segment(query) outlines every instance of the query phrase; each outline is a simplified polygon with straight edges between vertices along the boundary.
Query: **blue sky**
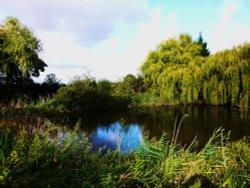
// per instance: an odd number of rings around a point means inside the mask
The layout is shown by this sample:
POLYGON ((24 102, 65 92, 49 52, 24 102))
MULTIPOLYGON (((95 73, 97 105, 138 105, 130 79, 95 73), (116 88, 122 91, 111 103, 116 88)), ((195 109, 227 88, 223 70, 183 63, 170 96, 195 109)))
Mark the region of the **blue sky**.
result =
POLYGON ((87 74, 99 79, 108 79, 114 81, 118 80, 129 73, 138 74, 140 65, 144 62, 149 51, 153 49, 162 41, 177 36, 181 33, 187 33, 197 39, 199 32, 202 32, 204 38, 207 42, 210 49, 213 53, 246 42, 250 42, 250 0, 52 0, 0 0, 0 19, 2 23, 7 16, 15 16, 24 24, 31 28, 37 37, 42 41, 44 50, 40 55, 48 65, 45 72, 41 74, 40 80, 41 82, 46 74, 53 73, 64 82, 68 82, 73 79, 76 75, 83 76, 87 74))

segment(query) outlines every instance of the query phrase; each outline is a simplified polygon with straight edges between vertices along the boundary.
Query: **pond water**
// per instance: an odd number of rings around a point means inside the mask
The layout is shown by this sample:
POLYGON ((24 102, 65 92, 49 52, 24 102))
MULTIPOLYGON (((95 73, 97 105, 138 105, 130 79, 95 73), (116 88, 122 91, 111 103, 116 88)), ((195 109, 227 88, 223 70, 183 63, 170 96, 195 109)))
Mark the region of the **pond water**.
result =
POLYGON ((250 136, 250 112, 241 113, 239 110, 233 108, 206 106, 183 106, 181 107, 169 107, 147 108, 134 109, 127 111, 117 112, 94 113, 80 117, 74 117, 56 118, 50 117, 49 120, 54 123, 63 125, 72 126, 79 124, 82 133, 89 138, 93 146, 93 150, 97 150, 101 147, 105 147, 105 152, 107 149, 114 150, 118 147, 124 154, 138 147, 146 134, 150 138, 155 137, 159 138, 165 132, 171 139, 176 119, 177 121, 177 126, 184 114, 189 114, 182 122, 178 138, 178 143, 189 145, 196 135, 200 148, 206 143, 213 133, 214 129, 221 127, 227 131, 231 131, 231 140, 238 140, 245 136, 250 136))
POLYGON ((109 149, 114 150, 117 146, 120 147, 123 152, 127 152, 139 145, 142 140, 144 135, 148 135, 150 138, 155 137, 159 137, 165 132, 171 139, 176 119, 177 121, 177 126, 184 114, 189 114, 182 122, 178 138, 178 142, 185 145, 185 144, 189 145, 196 136, 201 147, 206 144, 206 143, 213 133, 215 129, 222 127, 226 132, 231 131, 231 140, 237 140, 245 136, 250 136, 250 116, 249 112, 242 114, 237 109, 233 109, 222 107, 186 106, 188 107, 166 107, 143 109, 135 110, 127 112, 113 114, 113 116, 103 114, 103 116, 94 120, 92 119, 89 123, 89 120, 82 119, 82 126, 85 131, 89 133, 89 137, 93 145, 93 149, 97 149, 105 145, 109 149))

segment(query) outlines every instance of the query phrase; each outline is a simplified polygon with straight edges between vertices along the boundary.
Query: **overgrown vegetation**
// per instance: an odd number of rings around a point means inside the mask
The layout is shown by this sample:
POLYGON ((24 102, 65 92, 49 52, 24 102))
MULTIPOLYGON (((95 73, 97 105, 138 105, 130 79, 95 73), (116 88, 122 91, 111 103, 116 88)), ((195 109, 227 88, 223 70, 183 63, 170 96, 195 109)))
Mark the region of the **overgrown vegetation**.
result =
POLYGON ((47 101, 53 97, 57 91, 62 85, 63 84, 58 83, 54 83, 52 84, 44 82, 40 84, 38 83, 33 83, 18 85, 12 84, 14 85, 1 85, 0 83, 0 109, 3 108, 12 108, 27 107, 27 106, 47 101))
POLYGON ((78 114, 99 110, 107 110, 127 108, 130 103, 130 98, 124 91, 123 95, 117 93, 116 85, 106 80, 102 80, 97 82, 92 78, 87 77, 84 79, 75 80, 70 84, 60 88, 54 97, 49 104, 45 104, 45 108, 50 108, 64 111, 69 113, 78 114))
POLYGON ((190 186, 197 187, 246 187, 250 185, 250 146, 248 140, 244 139, 236 142, 229 142, 229 135, 224 133, 221 129, 217 130, 208 142, 204 148, 199 151, 195 150, 193 146, 194 142, 188 147, 182 147, 176 144, 178 133, 178 128, 177 126, 175 136, 171 141, 165 134, 158 140, 144 138, 140 148, 124 156, 119 150, 112 152, 108 152, 104 156, 100 156, 101 152, 92 152, 90 144, 84 135, 79 132, 77 126, 73 132, 63 128, 54 126, 47 122, 45 130, 33 129, 32 133, 24 129, 16 133, 14 137, 10 136, 11 132, 8 128, 0 131, 0 185, 4 187, 12 186, 19 187, 186 187, 190 186))
POLYGON ((42 50, 42 45, 40 40, 36 38, 32 31, 28 27, 24 25, 17 19, 13 17, 7 17, 3 24, 0 23, 0 92, 0 108, 21 107, 36 103, 37 101, 50 99, 53 95, 58 89, 61 85, 60 81, 56 79, 55 74, 50 74, 46 77, 44 82, 41 84, 33 82, 33 77, 39 77, 40 73, 44 71, 47 66, 45 62, 39 57, 39 54, 42 50))

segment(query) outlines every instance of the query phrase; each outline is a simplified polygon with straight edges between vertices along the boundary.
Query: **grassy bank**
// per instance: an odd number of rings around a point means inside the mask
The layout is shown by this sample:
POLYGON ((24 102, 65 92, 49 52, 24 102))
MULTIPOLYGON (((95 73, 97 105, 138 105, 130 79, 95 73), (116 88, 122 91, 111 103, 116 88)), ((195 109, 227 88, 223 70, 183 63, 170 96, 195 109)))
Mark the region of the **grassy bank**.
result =
POLYGON ((190 146, 182 147, 176 144, 177 137, 170 139, 164 134, 160 140, 144 138, 141 147, 137 150, 125 155, 119 152, 119 148, 116 152, 109 152, 105 155, 101 157, 101 152, 92 152, 90 144, 84 135, 79 134, 77 127, 74 131, 46 123, 46 127, 38 129, 18 131, 14 133, 9 129, 0 130, 0 186, 3 187, 104 187, 186 187, 190 186, 197 187, 247 187, 250 183, 250 149, 249 140, 245 139, 235 142, 229 142, 229 135, 225 135, 221 129, 216 131, 203 149, 197 151, 192 142, 190 146))

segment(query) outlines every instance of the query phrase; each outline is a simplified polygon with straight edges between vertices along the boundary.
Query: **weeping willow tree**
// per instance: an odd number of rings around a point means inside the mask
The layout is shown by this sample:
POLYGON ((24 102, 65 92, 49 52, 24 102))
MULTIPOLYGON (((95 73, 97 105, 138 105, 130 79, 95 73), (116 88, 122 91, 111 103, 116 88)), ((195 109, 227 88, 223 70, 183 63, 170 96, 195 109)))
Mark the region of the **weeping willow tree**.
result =
POLYGON ((149 92, 161 99, 161 102, 166 102, 170 103, 174 102, 180 102, 185 104, 193 102, 198 100, 200 95, 202 82, 201 65, 205 59, 202 55, 203 46, 193 41, 192 37, 186 34, 181 34, 178 38, 174 38, 163 42, 156 48, 156 50, 150 52, 145 62, 141 67, 145 85, 149 92))
POLYGON ((239 106, 242 108, 247 108, 250 106, 249 101, 250 103, 250 44, 243 44, 245 45, 237 46, 230 50, 226 50, 215 54, 209 57, 205 63, 201 67, 203 74, 203 95, 204 99, 208 101, 208 103, 215 105, 222 105, 239 106))
POLYGON ((150 52, 141 68, 142 75, 147 92, 154 98, 158 98, 161 103, 177 103, 188 104, 202 101, 214 105, 222 105, 239 106, 242 108, 248 108, 250 104, 250 44, 246 44, 208 56, 209 52, 204 55, 204 41, 200 40, 201 42, 194 41, 189 35, 182 34, 177 38, 173 38, 163 42, 154 50, 150 52))

